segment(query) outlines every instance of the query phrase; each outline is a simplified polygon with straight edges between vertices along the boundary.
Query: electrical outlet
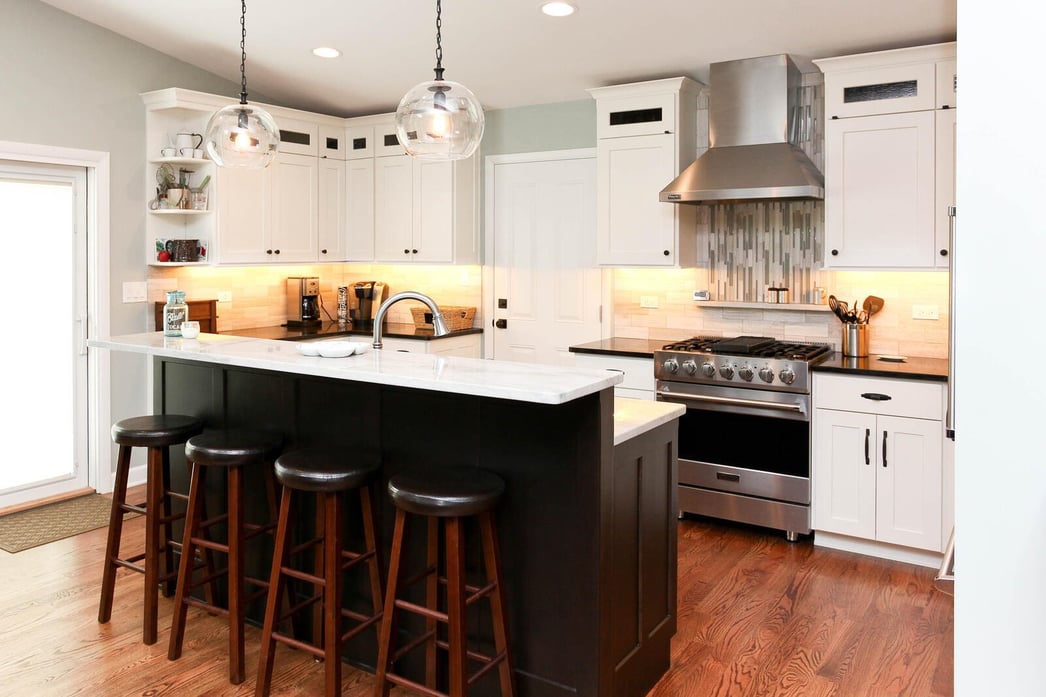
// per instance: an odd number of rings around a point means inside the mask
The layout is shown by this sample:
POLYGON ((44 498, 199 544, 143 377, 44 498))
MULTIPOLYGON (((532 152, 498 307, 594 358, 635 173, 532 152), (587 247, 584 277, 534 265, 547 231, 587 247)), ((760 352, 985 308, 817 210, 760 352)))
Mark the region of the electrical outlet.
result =
POLYGON ((657 296, 640 296, 640 308, 655 309, 659 307, 659 302, 657 296))
POLYGON ((122 303, 147 302, 147 283, 143 281, 141 282, 123 282, 122 287, 122 303))
POLYGON ((217 298, 218 302, 232 302, 232 291, 219 291, 217 294, 217 298))
POLYGON ((912 305, 912 315, 913 319, 933 320, 939 320, 939 310, 937 305, 912 305))

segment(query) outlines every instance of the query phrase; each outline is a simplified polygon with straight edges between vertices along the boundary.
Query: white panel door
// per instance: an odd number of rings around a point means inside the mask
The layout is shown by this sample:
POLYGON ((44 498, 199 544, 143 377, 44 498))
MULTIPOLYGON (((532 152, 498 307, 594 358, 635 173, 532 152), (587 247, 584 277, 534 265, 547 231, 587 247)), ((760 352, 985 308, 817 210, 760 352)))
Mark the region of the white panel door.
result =
POLYGON ((877 419, 878 430, 876 435, 881 451, 879 467, 877 469, 876 540, 941 552, 942 450, 943 433, 941 421, 880 416, 877 419))
POLYGON ((282 153, 270 168, 273 172, 272 193, 272 237, 273 261, 286 262, 313 262, 317 261, 318 203, 318 158, 311 156, 282 153))
POLYGON ((375 260, 397 262, 410 261, 413 241, 413 182, 411 157, 404 155, 374 158, 375 240, 375 260))
POLYGON ((272 260, 271 235, 271 188, 273 167, 260 170, 224 167, 217 167, 217 222, 219 249, 219 262, 224 263, 258 263, 272 260))
POLYGON ((346 164, 346 181, 347 261, 372 261, 375 256, 375 191, 374 158, 348 160, 346 164))
POLYGON ((0 278, 0 291, 12 309, 40 288, 40 266, 26 262, 47 249, 48 322, 45 340, 27 342, 24 325, 12 313, 0 327, 0 356, 6 366, 4 389, 8 408, 0 428, 5 450, 0 465, 0 509, 84 489, 88 486, 87 425, 87 237, 87 177, 85 168, 0 161, 0 230, 5 231, 4 253, 9 262, 0 278))
MULTIPOLYGON (((318 231, 317 235, 318 261, 347 261, 346 186, 346 161, 320 157, 318 161, 318 206, 317 211, 318 231)), ((321 139, 321 146, 326 143, 327 139, 321 139)))
POLYGON ((869 414, 822 409, 816 409, 814 416, 812 443, 812 516, 814 529, 874 540, 876 533, 876 470, 878 457, 876 431, 876 417, 869 414))
POLYGON ((490 328, 494 333, 494 359, 571 365, 575 362, 568 346, 600 339, 601 271, 595 267, 595 159, 584 158, 496 164, 494 179, 494 280, 494 322, 504 322, 504 328, 490 328))
POLYGON ((935 265, 934 203, 935 195, 935 158, 934 111, 926 111, 832 120, 826 125, 826 267, 931 268, 935 265))

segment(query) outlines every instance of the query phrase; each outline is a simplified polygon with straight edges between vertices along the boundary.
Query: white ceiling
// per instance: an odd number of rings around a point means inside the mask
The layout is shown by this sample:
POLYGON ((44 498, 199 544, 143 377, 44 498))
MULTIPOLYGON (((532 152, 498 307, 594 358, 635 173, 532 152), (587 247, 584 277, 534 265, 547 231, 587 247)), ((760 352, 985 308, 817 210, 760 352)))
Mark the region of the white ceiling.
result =
MULTIPOLYGON (((585 99, 587 88, 684 74, 706 83, 709 63, 779 53, 790 53, 802 71, 815 70, 810 59, 954 40, 956 35, 956 0, 588 0, 576 0, 577 13, 557 20, 540 13, 541 0, 443 0, 442 30, 445 77, 470 87, 487 109, 585 99)), ((435 0, 249 0, 247 7, 247 89, 281 104, 338 116, 350 116, 393 111, 404 93, 415 84, 432 78, 435 47, 435 0), (332 45, 343 52, 334 60, 314 58, 311 48, 332 45)), ((239 83, 240 3, 235 0, 178 0, 168 3, 146 0, 43 0, 50 5, 218 75, 239 83)))

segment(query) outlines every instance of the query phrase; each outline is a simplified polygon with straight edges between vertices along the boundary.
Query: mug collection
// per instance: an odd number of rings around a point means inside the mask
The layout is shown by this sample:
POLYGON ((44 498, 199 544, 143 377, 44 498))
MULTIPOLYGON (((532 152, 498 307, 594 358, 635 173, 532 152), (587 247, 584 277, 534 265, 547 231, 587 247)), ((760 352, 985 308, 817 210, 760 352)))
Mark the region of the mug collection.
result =
POLYGON ((203 134, 195 133, 182 132, 176 134, 173 142, 161 149, 161 156, 165 158, 172 158, 177 157, 191 159, 205 159, 205 154, 202 147, 203 141, 203 134))

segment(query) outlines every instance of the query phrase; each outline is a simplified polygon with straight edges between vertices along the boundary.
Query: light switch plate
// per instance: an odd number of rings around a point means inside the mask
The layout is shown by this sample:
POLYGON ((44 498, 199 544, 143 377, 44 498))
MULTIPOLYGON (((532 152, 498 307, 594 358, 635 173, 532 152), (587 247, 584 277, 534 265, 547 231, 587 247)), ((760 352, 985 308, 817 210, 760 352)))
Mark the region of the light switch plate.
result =
POLYGON ((659 301, 657 296, 640 296, 640 308, 655 309, 659 307, 659 301))
POLYGON ((219 291, 217 294, 217 298, 218 302, 232 302, 232 291, 219 291))
POLYGON ((122 287, 122 303, 147 302, 147 285, 145 281, 140 282, 123 282, 122 287))
POLYGON ((939 320, 939 310, 937 305, 912 305, 912 315, 913 319, 933 320, 939 320))

